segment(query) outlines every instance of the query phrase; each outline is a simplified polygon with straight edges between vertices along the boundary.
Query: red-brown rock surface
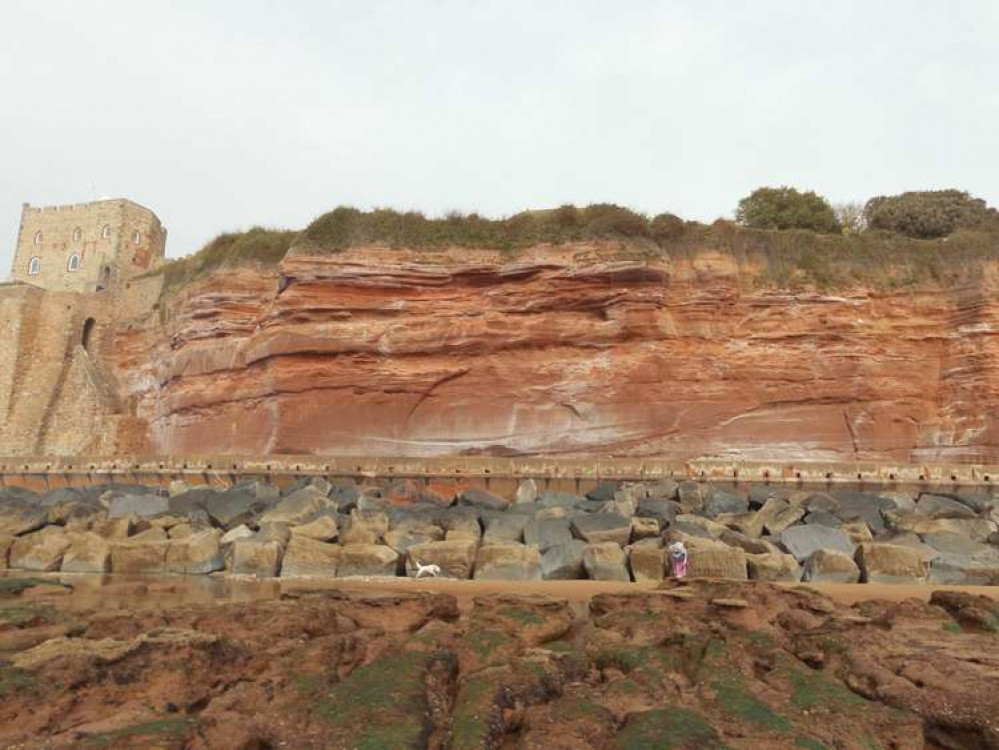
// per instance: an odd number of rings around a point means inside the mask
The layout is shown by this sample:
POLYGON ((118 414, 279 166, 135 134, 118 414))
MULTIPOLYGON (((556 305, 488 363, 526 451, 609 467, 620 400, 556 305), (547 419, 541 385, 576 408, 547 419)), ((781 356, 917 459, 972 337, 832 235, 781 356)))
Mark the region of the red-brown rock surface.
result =
POLYGON ((767 460, 993 461, 999 457, 996 414, 999 406, 999 347, 994 331, 999 313, 990 272, 973 284, 879 292, 857 287, 831 294, 777 290, 756 283, 759 268, 714 251, 679 260, 642 260, 610 244, 540 248, 513 257, 490 251, 422 252, 369 248, 324 255, 290 254, 278 271, 225 270, 166 297, 155 316, 121 327, 115 343, 117 378, 148 427, 146 451, 162 453, 300 453, 372 455, 519 454, 648 455, 683 458, 718 455, 767 460))

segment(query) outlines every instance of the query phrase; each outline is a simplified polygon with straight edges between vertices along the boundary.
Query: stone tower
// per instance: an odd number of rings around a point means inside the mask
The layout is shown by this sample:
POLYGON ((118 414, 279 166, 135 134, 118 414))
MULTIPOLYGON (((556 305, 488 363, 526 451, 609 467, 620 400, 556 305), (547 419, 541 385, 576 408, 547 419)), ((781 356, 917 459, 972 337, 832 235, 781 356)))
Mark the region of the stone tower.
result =
POLYGON ((158 267, 164 260, 166 230, 153 212, 126 199, 106 199, 88 203, 59 206, 34 207, 24 203, 11 280, 30 284, 47 290, 91 293, 113 289, 129 279, 158 267))

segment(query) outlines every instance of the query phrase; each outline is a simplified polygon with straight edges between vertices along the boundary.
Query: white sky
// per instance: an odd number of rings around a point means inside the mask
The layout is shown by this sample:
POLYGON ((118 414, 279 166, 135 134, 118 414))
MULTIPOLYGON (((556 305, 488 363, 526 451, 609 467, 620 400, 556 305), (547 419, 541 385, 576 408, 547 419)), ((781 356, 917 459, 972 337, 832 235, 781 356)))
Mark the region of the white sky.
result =
POLYGON ((80 202, 102 195, 131 198, 153 209, 169 228, 168 255, 191 253, 218 232, 260 225, 297 228, 338 204, 509 214, 525 208, 611 200, 652 214, 666 210, 706 222, 732 213, 739 198, 762 184, 792 184, 840 201, 912 189, 959 187, 999 205, 999 6, 995 0, 798 0, 630 2, 400 1, 295 2, 176 0, 1 0, 0 5, 0 279, 9 268, 22 201, 38 205, 80 202))

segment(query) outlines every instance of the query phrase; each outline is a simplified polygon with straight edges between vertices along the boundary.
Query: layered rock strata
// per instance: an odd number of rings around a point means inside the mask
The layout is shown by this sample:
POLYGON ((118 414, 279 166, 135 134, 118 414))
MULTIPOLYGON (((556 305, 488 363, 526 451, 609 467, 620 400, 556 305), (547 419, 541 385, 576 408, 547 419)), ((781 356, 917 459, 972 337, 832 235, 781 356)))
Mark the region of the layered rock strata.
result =
POLYGON ((277 271, 225 270, 164 297, 160 310, 117 327, 113 365, 125 399, 144 428, 146 453, 405 455, 494 454, 721 456, 766 460, 996 461, 999 377, 994 286, 988 267, 972 282, 888 292, 853 287, 833 294, 761 287, 759 264, 709 250, 684 258, 647 260, 611 244, 537 248, 511 257, 488 251, 421 252, 370 247, 329 254, 291 253, 277 271))

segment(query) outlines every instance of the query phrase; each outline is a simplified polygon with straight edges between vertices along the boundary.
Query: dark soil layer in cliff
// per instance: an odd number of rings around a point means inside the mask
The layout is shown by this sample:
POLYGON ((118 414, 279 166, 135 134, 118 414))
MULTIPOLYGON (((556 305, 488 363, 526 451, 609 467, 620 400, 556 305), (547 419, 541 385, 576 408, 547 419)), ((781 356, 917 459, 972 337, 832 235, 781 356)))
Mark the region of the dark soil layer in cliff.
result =
POLYGON ((596 594, 583 615, 562 598, 527 593, 482 595, 460 608, 454 595, 437 592, 288 591, 279 599, 128 611, 87 611, 67 606, 66 587, 36 581, 19 584, 6 580, 0 598, 0 746, 23 748, 258 748, 535 748, 539 750, 689 748, 999 748, 999 668, 996 602, 966 593, 938 592, 930 600, 866 601, 848 607, 810 589, 700 580, 643 591, 596 594))

